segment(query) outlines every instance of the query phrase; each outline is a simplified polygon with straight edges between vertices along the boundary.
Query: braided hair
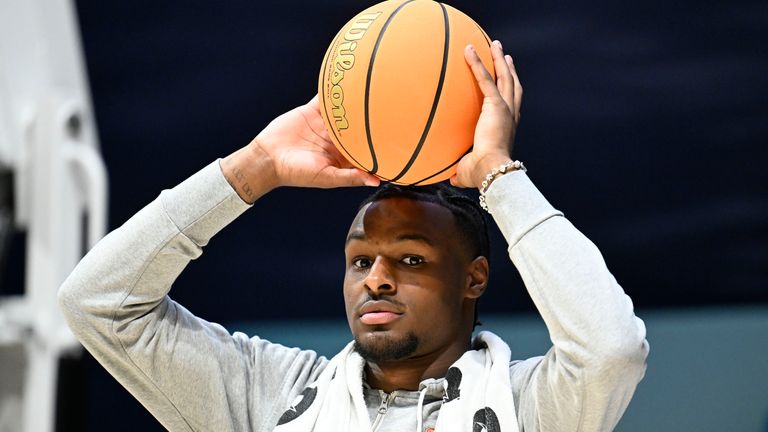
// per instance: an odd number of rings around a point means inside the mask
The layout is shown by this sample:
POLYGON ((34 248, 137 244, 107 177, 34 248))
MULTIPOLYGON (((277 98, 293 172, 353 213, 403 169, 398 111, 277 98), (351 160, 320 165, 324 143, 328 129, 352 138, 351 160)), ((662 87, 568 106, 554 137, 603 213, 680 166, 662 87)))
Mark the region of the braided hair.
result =
MULTIPOLYGON (((389 198, 405 198, 425 202, 435 203, 449 210, 455 219, 457 230, 471 257, 485 256, 490 262, 490 245, 487 225, 484 212, 477 201, 463 194, 456 188, 451 187, 444 183, 440 183, 423 186, 406 186, 386 183, 361 202, 358 211, 368 204, 374 202, 389 198)), ((479 299, 475 301, 474 323, 475 327, 482 324, 478 319, 477 304, 479 299)))

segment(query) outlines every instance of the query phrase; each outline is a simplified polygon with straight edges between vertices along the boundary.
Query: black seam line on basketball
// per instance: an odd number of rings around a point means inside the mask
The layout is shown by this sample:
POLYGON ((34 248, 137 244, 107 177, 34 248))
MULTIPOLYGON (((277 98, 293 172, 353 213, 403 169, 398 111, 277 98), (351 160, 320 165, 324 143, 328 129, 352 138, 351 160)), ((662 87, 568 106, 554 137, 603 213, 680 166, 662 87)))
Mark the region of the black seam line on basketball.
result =
MULTIPOLYGON (((327 58, 323 65, 322 76, 322 85, 320 90, 321 94, 320 94, 322 101, 326 120, 328 117, 326 98, 322 94, 324 91, 326 71, 329 59, 327 58)), ((364 167, 365 166, 354 158, 354 157, 346 148, 342 143, 335 131, 335 129, 331 126, 329 129, 336 139, 336 141, 342 148, 347 155, 360 167, 364 167)), ((328 49, 326 56, 327 57, 333 52, 333 48, 342 32, 340 32, 333 40, 331 44, 328 49)))
POLYGON ((407 0, 395 9, 387 19, 379 33, 372 52, 368 67, 364 99, 364 115, 366 136, 373 163, 370 173, 375 174, 378 169, 378 164, 374 148, 370 131, 369 106, 369 100, 371 79, 374 63, 377 53, 379 47, 384 34, 388 26, 394 17, 404 6, 413 1, 414 0, 407 0))
POLYGON ((450 32, 448 16, 446 8, 442 3, 438 3, 442 10, 444 21, 444 51, 441 71, 432 107, 428 119, 421 137, 410 159, 406 165, 402 170, 392 181, 396 181, 406 174, 417 158, 425 142, 430 130, 439 102, 445 78, 447 67, 450 38, 450 32))
POLYGON ((473 21, 477 28, 478 28, 485 39, 489 47, 491 46, 491 41, 489 37, 481 27, 477 23, 473 21))
POLYGON ((413 186, 417 186, 426 181, 432 178, 441 174, 447 170, 454 166, 461 161, 461 159, 472 151, 472 147, 471 147, 455 161, 441 170, 423 179, 411 184, 413 186))

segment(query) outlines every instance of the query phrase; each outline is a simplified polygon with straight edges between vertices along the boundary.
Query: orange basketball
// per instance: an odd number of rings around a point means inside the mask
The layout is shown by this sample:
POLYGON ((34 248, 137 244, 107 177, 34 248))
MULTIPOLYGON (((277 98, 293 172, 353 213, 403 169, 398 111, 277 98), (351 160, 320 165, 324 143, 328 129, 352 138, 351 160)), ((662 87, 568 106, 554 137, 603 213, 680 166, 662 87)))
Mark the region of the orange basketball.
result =
POLYGON ((352 164, 385 180, 400 184, 424 185, 445 180, 454 175, 457 162, 471 149, 476 124, 484 98, 464 57, 464 49, 468 43, 473 44, 487 69, 495 78, 488 35, 470 18, 451 6, 430 0, 388 0, 366 9, 350 20, 339 32, 330 45, 323 61, 319 79, 321 111, 331 138, 339 150, 352 164))

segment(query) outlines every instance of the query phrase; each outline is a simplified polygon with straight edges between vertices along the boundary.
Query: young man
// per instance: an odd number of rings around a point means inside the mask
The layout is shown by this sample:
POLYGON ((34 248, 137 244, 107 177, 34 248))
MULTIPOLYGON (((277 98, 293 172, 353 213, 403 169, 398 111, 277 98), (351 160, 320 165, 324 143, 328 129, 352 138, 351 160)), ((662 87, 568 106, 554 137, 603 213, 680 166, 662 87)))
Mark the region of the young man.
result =
POLYGON ((544 356, 512 362, 508 345, 487 331, 471 341, 476 299, 482 295, 488 279, 487 238, 479 207, 448 187, 382 189, 360 208, 347 236, 344 293, 348 320, 355 340, 331 360, 236 333, 196 317, 167 297, 171 285, 190 260, 199 257, 211 237, 248 208, 257 198, 280 186, 327 187, 378 185, 376 177, 351 167, 331 144, 320 117, 317 98, 275 119, 246 147, 210 165, 155 200, 99 243, 82 261, 60 290, 60 302, 71 326, 86 348, 170 430, 179 431, 470 431, 603 431, 614 428, 644 373, 648 349, 643 322, 634 316, 631 302, 607 270, 598 250, 543 198, 510 155, 523 92, 510 58, 495 41, 492 49, 497 81, 493 81, 471 46, 464 53, 486 99, 476 127, 473 151, 461 160, 451 183, 459 187, 480 187, 486 204, 509 244, 509 252, 549 330, 554 347, 544 356))

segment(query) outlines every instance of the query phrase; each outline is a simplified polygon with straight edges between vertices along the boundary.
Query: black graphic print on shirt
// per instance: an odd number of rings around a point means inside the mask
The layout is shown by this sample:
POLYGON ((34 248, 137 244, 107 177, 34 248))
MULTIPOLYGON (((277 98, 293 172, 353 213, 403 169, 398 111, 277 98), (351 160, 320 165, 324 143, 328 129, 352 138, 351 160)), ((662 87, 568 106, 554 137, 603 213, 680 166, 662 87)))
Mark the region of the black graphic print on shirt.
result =
POLYGON ((459 387, 462 379, 462 373, 460 369, 456 367, 452 367, 447 370, 446 376, 446 381, 447 383, 445 393, 443 399, 445 404, 446 403, 456 399, 459 399, 460 395, 460 391, 459 387))
POLYGON ((287 423, 296 419, 308 409, 315 400, 317 393, 317 387, 306 387, 299 396, 301 399, 284 412, 278 421, 277 426, 287 423))
POLYGON ((501 431, 498 419, 494 411, 489 407, 485 407, 485 408, 478 410, 473 417, 473 432, 499 432, 501 431))

